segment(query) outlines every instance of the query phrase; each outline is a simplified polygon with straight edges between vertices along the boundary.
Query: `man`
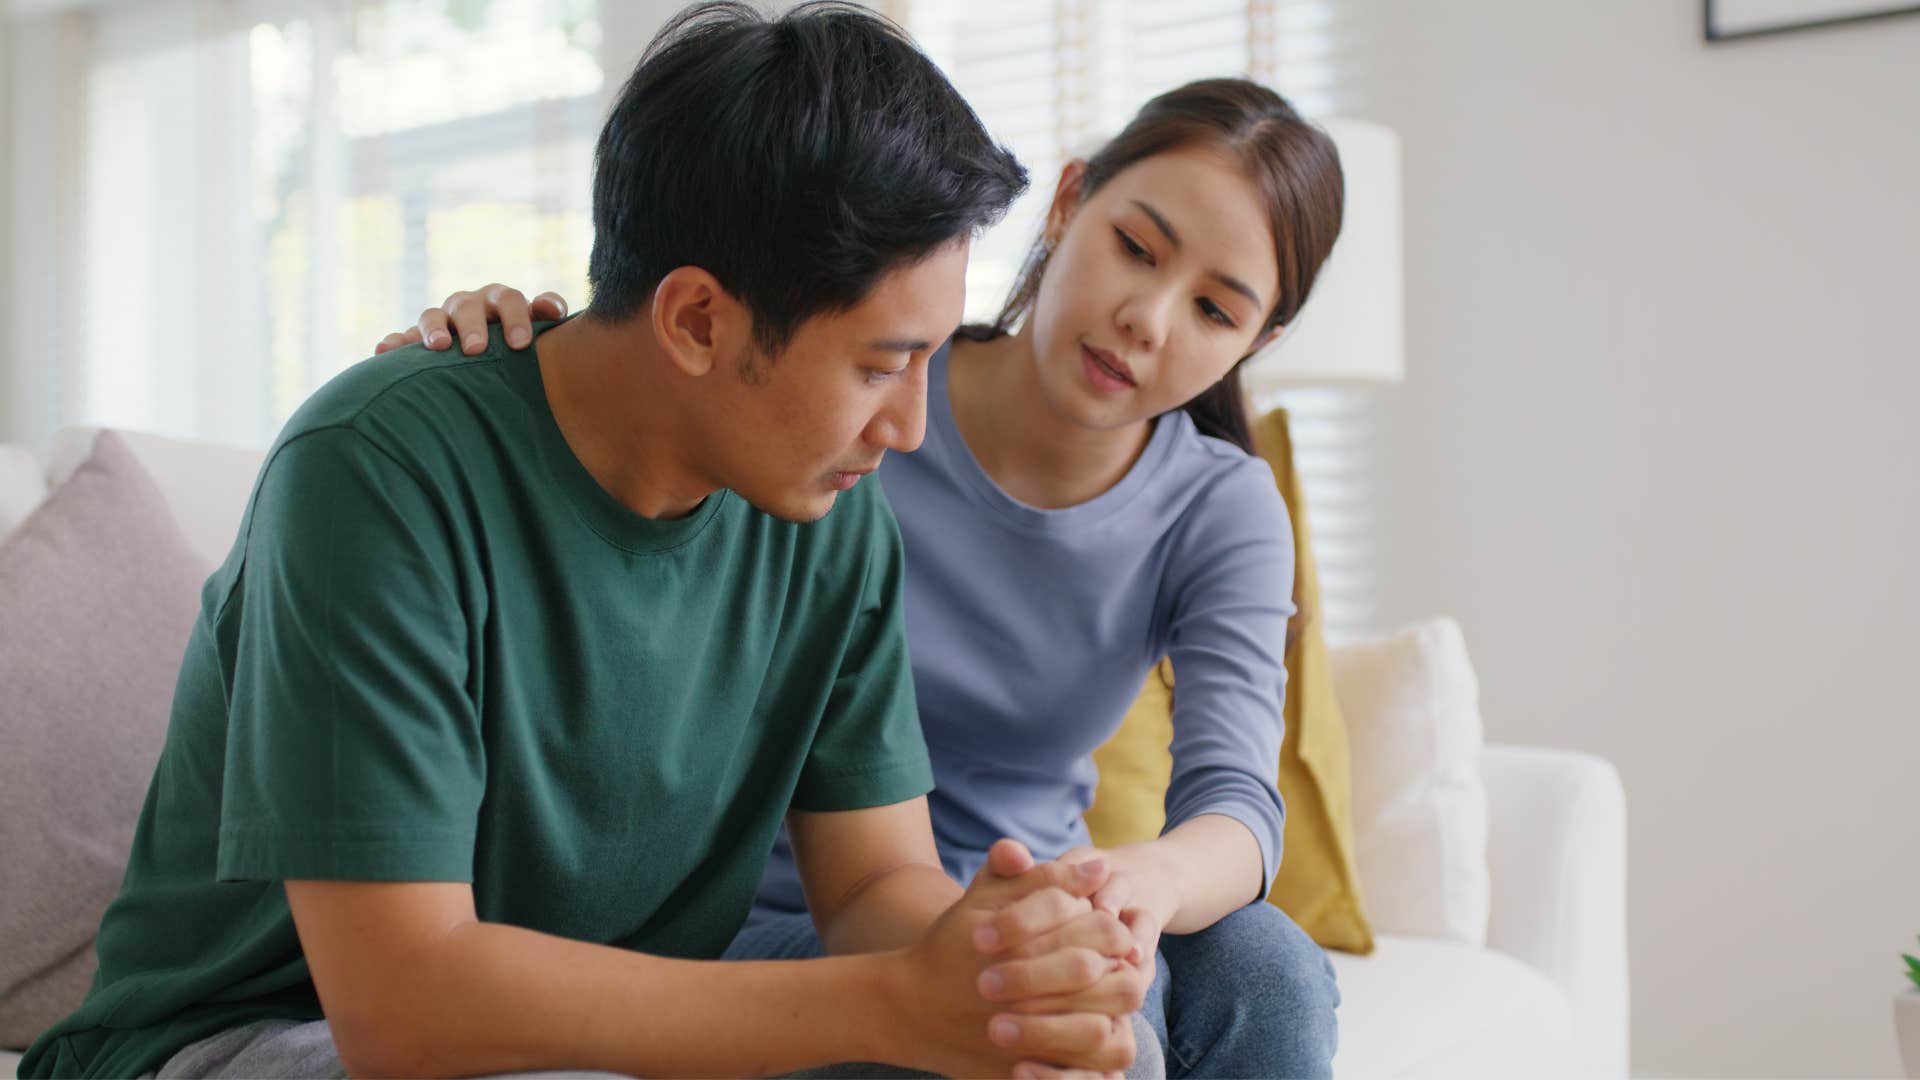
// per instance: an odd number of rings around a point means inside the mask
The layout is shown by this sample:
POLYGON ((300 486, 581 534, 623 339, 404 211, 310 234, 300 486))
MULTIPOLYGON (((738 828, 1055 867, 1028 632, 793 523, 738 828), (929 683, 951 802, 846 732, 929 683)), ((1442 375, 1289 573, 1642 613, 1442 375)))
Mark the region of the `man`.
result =
POLYGON ((923 798, 932 782, 916 719, 900 618, 901 545, 869 471, 922 438, 926 357, 958 324, 968 237, 1007 207, 1026 179, 930 63, 886 24, 847 6, 811 6, 772 22, 736 5, 709 5, 678 18, 651 47, 605 123, 596 160, 590 312, 474 357, 415 352, 347 371, 302 406, 268 454, 233 551, 208 583, 121 893, 102 921, 99 977, 82 1008, 36 1041, 22 1075, 480 1075, 567 1067, 643 1075, 756 1074, 862 1059, 961 1075, 1005 1073, 1021 1062, 1111 1071, 1131 1062, 1135 967, 1086 960, 1114 931, 1086 903, 1106 869, 1037 866, 1010 842, 963 896, 939 868, 923 798), (838 957, 793 963, 717 963, 748 909, 782 816, 788 819, 814 918, 838 957), (990 964, 1024 1000, 988 1003, 975 983, 990 964), (1006 951, 983 958, 973 932, 991 922, 1006 951), (907 949, 874 948, 931 922, 907 949))

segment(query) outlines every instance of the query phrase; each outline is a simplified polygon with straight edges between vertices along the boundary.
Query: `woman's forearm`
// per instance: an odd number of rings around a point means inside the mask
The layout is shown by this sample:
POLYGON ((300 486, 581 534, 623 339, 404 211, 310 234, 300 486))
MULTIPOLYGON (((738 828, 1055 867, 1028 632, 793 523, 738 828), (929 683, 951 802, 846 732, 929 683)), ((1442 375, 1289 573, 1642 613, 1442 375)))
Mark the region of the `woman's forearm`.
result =
POLYGON ((1165 884, 1167 910, 1160 913, 1164 932, 1179 934, 1203 930, 1227 915, 1262 897, 1265 878, 1262 850, 1253 833, 1240 821, 1222 814, 1200 814, 1153 840, 1119 849, 1140 862, 1142 871, 1165 884))

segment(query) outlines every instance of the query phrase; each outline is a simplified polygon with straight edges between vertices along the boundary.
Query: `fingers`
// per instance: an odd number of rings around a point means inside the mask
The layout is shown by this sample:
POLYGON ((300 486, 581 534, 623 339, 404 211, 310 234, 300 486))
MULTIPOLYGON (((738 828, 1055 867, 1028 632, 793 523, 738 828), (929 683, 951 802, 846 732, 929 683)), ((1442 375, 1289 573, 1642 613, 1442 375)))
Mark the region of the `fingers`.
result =
POLYGON ((1124 1080, 1126 1073, 1120 1070, 1106 1071, 1060 1067, 1041 1062, 1017 1062, 1011 1072, 1012 1080, 1124 1080))
POLYGON ((1136 909, 1120 915, 1120 920, 1129 930, 1136 944, 1135 950, 1126 957, 1131 962, 1137 964, 1152 960, 1157 952, 1157 942, 1163 930, 1155 918, 1144 911, 1136 909))
POLYGON ((417 343, 422 339, 418 327, 410 327, 406 331, 389 334, 376 345, 373 355, 379 355, 388 351, 408 345, 417 343))
MULTIPOLYGON (((486 349, 488 322, 499 321, 508 346, 520 350, 532 342, 532 322, 536 319, 556 319, 566 315, 567 305, 563 297, 553 292, 543 293, 530 303, 521 291, 495 282, 478 291, 458 291, 449 295, 440 307, 423 311, 416 328, 417 340, 423 340, 430 349, 446 349, 457 336, 464 354, 475 355, 486 349)), ((398 345, 390 345, 391 335, 376 351, 384 351, 398 345)))
MULTIPOLYGON (((1124 910, 1133 897, 1134 892, 1131 877, 1117 873, 1092 899, 1095 907, 1117 914, 1124 910)), ((1067 864, 1077 864, 1101 858, 1105 853, 1099 848, 1083 845, 1068 850, 1056 861, 1067 864)))
POLYGON ((475 355, 485 350, 487 335, 487 327, 493 302, 490 298, 492 291, 503 287, 495 284, 478 291, 460 291, 449 295, 442 305, 445 314, 451 325, 451 332, 459 341, 462 352, 468 355, 475 355))
POLYGON ((973 931, 976 949, 984 954, 1019 948, 1038 936, 1061 927, 1077 917, 1092 911, 1090 902, 1058 888, 1050 887, 1023 897, 995 913, 973 931))
POLYGON ((1010 878, 997 878, 984 871, 977 875, 968 890, 968 898, 977 906, 996 908, 1004 907, 1025 896, 1049 888, 1057 888, 1075 897, 1084 898, 1091 896, 1106 884, 1111 874, 1111 867, 1105 858, 1097 858, 1073 865, 1056 862, 1043 863, 1010 878))
POLYGON ((446 349, 451 345, 452 341, 447 322, 446 311, 442 308, 431 308, 422 312, 414 330, 418 332, 427 348, 437 351, 446 349))
POLYGON ((1152 979, 1152 972, 1120 961, 1108 961, 1109 970, 1084 989, 1053 995, 1041 995, 1003 1002, 1003 1007, 1012 1013, 1039 1015, 1075 1013, 1093 1013, 1116 1017, 1125 1017, 1139 1010, 1145 1001, 1152 979))
POLYGON ((1114 961, 1090 949, 1067 948, 1029 959, 1017 959, 994 965, 981 973, 977 981, 981 995, 991 1001, 1007 1001, 1074 994, 1091 987, 1107 973, 1114 961))
POLYGON ((1132 876, 1125 874, 1114 874, 1103 887, 1090 898, 1093 906, 1097 909, 1117 915, 1124 910, 1133 899, 1132 876))
POLYGON ((1124 1071, 1102 1072, 1084 1070, 1064 1069, 1038 1063, 1023 1062, 1016 1064, 1011 1073, 1014 1080, 1124 1080, 1124 1071))
POLYGON ((986 867, 994 875, 1000 877, 1014 877, 1033 868, 1035 861, 1029 849, 1018 841, 1008 838, 1003 838, 994 843, 989 849, 986 867))
POLYGON ((1119 1017, 1136 1011, 1143 1005, 1151 977, 1134 965, 1112 959, 1088 949, 1061 949, 1038 958, 1009 961, 989 969, 980 975, 977 986, 985 999, 1006 1004, 1011 1011, 1026 1013, 1094 1012, 1119 1017))
POLYGON ((523 349, 532 341, 532 318, 526 297, 519 291, 496 283, 488 288, 486 295, 489 317, 496 316, 502 328, 504 338, 511 348, 523 349))
POLYGON ((996 1045, 1013 1052, 1024 1060, 1053 1062, 1056 1068, 1074 1068, 1105 1072, 1120 1071, 1132 1064, 1136 1050, 1129 1018, 1082 1013, 1059 1015, 1015 1015, 1002 1013, 993 1017, 988 1024, 988 1038, 996 1045))
POLYGON ((1038 957, 1062 948, 1085 948, 1109 958, 1132 960, 1139 947, 1135 934, 1125 921, 1109 912, 1093 910, 1071 919, 1006 950, 1014 958, 1024 959, 1038 957))

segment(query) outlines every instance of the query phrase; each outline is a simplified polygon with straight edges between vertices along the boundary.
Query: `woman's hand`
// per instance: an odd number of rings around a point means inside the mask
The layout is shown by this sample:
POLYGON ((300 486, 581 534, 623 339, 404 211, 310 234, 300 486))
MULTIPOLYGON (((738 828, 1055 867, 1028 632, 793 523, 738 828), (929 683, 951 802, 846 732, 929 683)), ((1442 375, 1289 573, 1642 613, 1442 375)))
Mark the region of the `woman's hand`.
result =
POLYGON ((1179 895, 1170 875, 1151 859, 1149 845, 1129 845, 1107 850, 1090 847, 1075 848, 1062 855, 1058 861, 1069 865, 1100 858, 1113 868, 1106 885, 1090 899, 1095 912, 1112 915, 1131 935, 1133 947, 1125 959, 1143 969, 1149 982, 1154 974, 1159 937, 1179 910, 1179 895))
POLYGON ((464 353, 471 356, 485 350, 488 322, 501 323, 508 346, 522 349, 532 341, 532 321, 563 318, 569 307, 559 294, 549 291, 535 296, 531 302, 518 290, 496 283, 478 290, 454 292, 439 307, 423 310, 415 327, 388 335, 375 346, 374 355, 417 342, 436 352, 448 348, 457 334, 464 353))

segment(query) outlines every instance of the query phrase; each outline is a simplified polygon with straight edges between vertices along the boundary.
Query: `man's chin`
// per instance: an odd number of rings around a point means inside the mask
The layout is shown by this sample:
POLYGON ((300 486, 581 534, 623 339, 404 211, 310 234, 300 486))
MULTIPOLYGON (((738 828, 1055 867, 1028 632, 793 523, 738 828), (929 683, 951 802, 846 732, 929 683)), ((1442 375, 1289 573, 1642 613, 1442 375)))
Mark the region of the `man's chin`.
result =
POLYGON ((754 509, 782 521, 795 524, 809 524, 823 519, 836 504, 838 492, 830 490, 820 495, 807 497, 789 496, 776 502, 741 495, 754 509))

